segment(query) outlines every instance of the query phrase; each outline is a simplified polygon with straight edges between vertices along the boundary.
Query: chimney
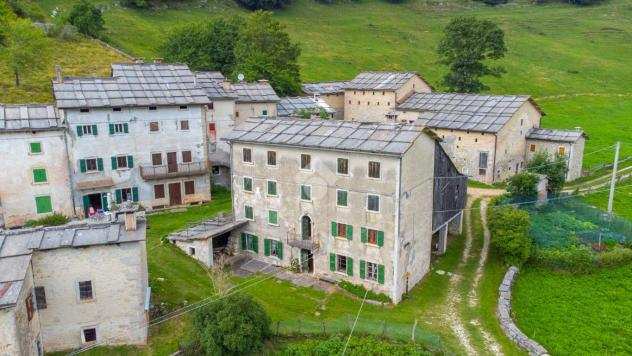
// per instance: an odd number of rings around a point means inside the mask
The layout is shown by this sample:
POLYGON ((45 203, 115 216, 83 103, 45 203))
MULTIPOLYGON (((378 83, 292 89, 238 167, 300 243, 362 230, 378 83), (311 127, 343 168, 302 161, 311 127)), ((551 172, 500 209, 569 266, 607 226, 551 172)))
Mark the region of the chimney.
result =
POLYGON ((132 212, 126 212, 124 215, 125 226, 125 230, 128 231, 135 231, 137 227, 136 213, 132 212))
POLYGON ((57 64, 57 65, 54 66, 55 76, 55 78, 56 82, 61 83, 62 81, 62 70, 61 66, 57 64))

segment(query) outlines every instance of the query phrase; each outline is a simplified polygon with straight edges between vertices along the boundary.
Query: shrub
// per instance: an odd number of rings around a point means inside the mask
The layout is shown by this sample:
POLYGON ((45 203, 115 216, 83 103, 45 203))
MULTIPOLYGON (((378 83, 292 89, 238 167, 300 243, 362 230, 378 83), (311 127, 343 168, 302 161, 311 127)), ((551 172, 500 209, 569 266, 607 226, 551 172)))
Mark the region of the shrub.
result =
POLYGON ((372 300, 384 303, 391 303, 391 299, 385 294, 381 293, 377 293, 373 291, 367 291, 365 287, 361 285, 354 284, 343 280, 338 283, 339 286, 352 294, 357 296, 361 298, 364 298, 366 292, 366 299, 372 300))
POLYGON ((556 194, 560 192, 564 185, 567 171, 566 160, 564 156, 557 155, 553 157, 549 155, 546 151, 541 151, 536 153, 533 157, 527 164, 527 171, 534 173, 542 174, 546 176, 548 180, 548 189, 551 193, 556 194))
MULTIPOLYGON (((419 344, 392 341, 369 336, 363 337, 355 337, 351 338, 346 350, 349 355, 389 355, 393 356, 416 355, 425 355, 429 354, 428 350, 419 344)), ((342 354, 347 340, 340 336, 335 336, 325 340, 312 339, 290 344, 285 349, 280 352, 281 355, 293 356, 312 355, 316 356, 337 355, 342 354)))
POLYGON ((537 196, 537 184, 539 179, 538 176, 528 172, 523 172, 513 176, 509 179, 507 189, 514 199, 522 201, 527 201, 535 199, 537 196))
POLYGON ((529 214, 525 211, 508 206, 496 207, 491 209, 489 228, 492 236, 491 243, 494 248, 502 255, 505 263, 519 266, 526 262, 531 254, 533 247, 532 239, 529 234, 530 224, 530 219, 529 214))
POLYGON ((485 3, 487 5, 494 6, 502 4, 505 4, 509 1, 507 0, 475 0, 477 1, 485 3))
POLYGON ((79 32, 90 37, 99 38, 104 30, 104 21, 101 10, 97 8, 86 0, 82 0, 72 8, 68 16, 68 23, 69 23, 76 27, 79 32))
POLYGON ((533 263, 537 265, 555 270, 562 270, 574 273, 587 273, 591 271, 594 265, 594 255, 587 246, 581 245, 574 245, 561 249, 540 249, 534 254, 533 263))
POLYGON ((280 9, 290 4, 292 0, 236 0, 238 4, 250 10, 267 10, 280 9))
POLYGON ((53 214, 37 219, 27 221, 25 224, 26 227, 45 226, 57 226, 66 224, 69 222, 69 218, 62 214, 57 213, 53 213, 53 214))
POLYGON ((611 249, 601 253, 597 254, 596 264, 600 267, 611 267, 620 266, 632 262, 632 249, 616 246, 611 249))
POLYGON ((192 354, 221 355, 239 355, 255 353, 261 350, 265 341, 270 337, 270 319, 265 312, 262 306, 246 294, 239 293, 231 295, 212 303, 198 310, 194 316, 193 321, 194 330, 192 343, 187 347, 186 352, 192 354))
POLYGON ((141 9, 148 8, 150 5, 148 1, 144 0, 122 0, 121 3, 122 6, 132 8, 137 8, 141 9))
POLYGON ((28 18, 34 21, 43 21, 46 19, 46 15, 39 5, 32 1, 28 0, 7 0, 7 3, 13 11, 16 16, 23 18, 28 18))

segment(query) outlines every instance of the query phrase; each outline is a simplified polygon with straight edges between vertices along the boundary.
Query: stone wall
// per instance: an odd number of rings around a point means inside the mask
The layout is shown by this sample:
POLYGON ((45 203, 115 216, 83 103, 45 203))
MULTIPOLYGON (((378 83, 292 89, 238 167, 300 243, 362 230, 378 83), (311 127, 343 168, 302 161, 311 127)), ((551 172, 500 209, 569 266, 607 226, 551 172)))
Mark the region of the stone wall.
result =
POLYGON ((518 272, 518 267, 512 266, 507 271, 499 288, 499 295, 497 311, 501 326, 507 337, 524 349, 529 352, 530 355, 548 355, 548 352, 545 348, 535 341, 527 337, 517 326, 514 322, 511 316, 511 288, 518 272))

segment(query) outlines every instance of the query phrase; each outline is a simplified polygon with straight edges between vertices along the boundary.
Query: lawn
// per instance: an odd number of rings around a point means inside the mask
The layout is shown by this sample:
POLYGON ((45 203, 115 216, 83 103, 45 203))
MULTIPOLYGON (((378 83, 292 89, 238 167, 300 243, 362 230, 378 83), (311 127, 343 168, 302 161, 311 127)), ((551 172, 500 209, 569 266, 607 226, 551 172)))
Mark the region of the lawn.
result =
POLYGON ((547 270, 529 269, 521 271, 516 283, 513 294, 513 311, 519 327, 529 336, 537 340, 553 355, 599 355, 632 354, 632 312, 632 298, 632 265, 610 269, 602 269, 592 274, 579 276, 553 273, 547 270))
MULTIPOLYGON (((618 184, 618 186, 615 191, 613 207, 615 214, 632 221, 632 181, 628 180, 618 184)), ((602 189, 600 192, 588 194, 583 198, 586 202, 604 210, 607 210, 608 197, 609 193, 607 189, 602 189)))

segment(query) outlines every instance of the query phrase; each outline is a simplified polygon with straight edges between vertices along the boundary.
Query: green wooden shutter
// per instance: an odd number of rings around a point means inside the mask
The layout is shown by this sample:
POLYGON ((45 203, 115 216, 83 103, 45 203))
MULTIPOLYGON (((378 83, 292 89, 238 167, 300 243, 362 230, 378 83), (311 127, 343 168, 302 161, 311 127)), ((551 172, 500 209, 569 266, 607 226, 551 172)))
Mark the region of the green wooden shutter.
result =
POLYGON ((332 271, 332 272, 336 270, 336 255, 334 253, 330 253, 329 263, 330 267, 330 271, 332 271))
POLYGON ((80 125, 76 127, 77 135, 77 136, 81 137, 83 134, 83 130, 81 125, 80 125))
POLYGON ((42 168, 37 168, 39 169, 33 169, 33 179, 34 183, 43 183, 47 181, 47 177, 46 170, 42 168))
POLYGON ((384 232, 382 231, 378 231, 377 234, 377 245, 380 247, 382 247, 384 243, 384 232))
POLYGON ((117 160, 115 156, 112 156, 111 159, 111 166, 112 170, 116 170, 117 168, 117 160))
POLYGON ((122 193, 121 189, 116 189, 115 192, 116 202, 117 204, 121 204, 122 202, 122 193))
POLYGON ((346 266, 347 271, 346 271, 348 276, 353 276, 353 259, 349 257, 347 257, 347 261, 346 266))
POLYGON ((41 196, 35 198, 36 204, 36 212, 39 214, 52 212, 52 204, 50 196, 41 196))
POLYGON ((102 171, 104 170, 103 159, 101 158, 97 158, 97 165, 98 171, 102 171))
POLYGON ((133 168, 133 156, 128 154, 127 159, 128 168, 133 168))
POLYGON ((108 198, 106 193, 102 193, 101 196, 102 205, 102 209, 105 211, 109 211, 109 205, 108 198))
POLYGON ((79 162, 80 172, 85 173, 87 169, 86 167, 86 163, 85 159, 80 159, 79 162))
POLYGON ((366 262, 367 261, 361 260, 360 261, 360 266, 359 275, 361 279, 363 279, 365 278, 366 262))
POLYGON ((98 132, 97 129, 97 125, 95 124, 93 125, 92 126, 92 134, 95 136, 97 136, 98 132))
POLYGON ((366 228, 365 227, 361 227, 361 241, 362 243, 366 243, 368 240, 368 233, 366 228))
POLYGON ((269 256, 270 254, 270 248, 271 240, 267 239, 264 239, 264 254, 265 256, 269 256))
POLYGON ((331 236, 336 237, 337 235, 337 223, 332 221, 331 224, 331 236))
POLYGON ((384 274, 385 270, 384 269, 384 265, 378 265, 378 281, 380 284, 384 284, 384 274))
POLYGON ((246 235, 245 233, 241 233, 241 248, 242 250, 246 250, 247 246, 246 245, 246 235))
POLYGON ((42 151, 40 142, 31 142, 30 145, 30 153, 34 154, 41 153, 42 151))
POLYGON ((123 126, 124 133, 129 133, 129 128, 128 123, 124 123, 123 126))
POLYGON ((90 199, 88 195, 84 195, 83 198, 83 202, 84 212, 87 216, 87 214, 90 204, 90 199))
POLYGON ((277 246, 277 252, 278 258, 282 260, 283 258, 283 243, 280 241, 278 241, 276 242, 277 246))
POLYGON ((134 203, 139 201, 139 194, 138 187, 132 187, 132 195, 134 203))
POLYGON ((114 135, 115 133, 115 125, 112 123, 110 123, 109 126, 109 133, 110 135, 114 135))
POLYGON ((259 252, 258 246, 259 247, 258 241, 258 237, 253 235, 252 237, 253 243, 253 251, 257 253, 259 252))
POLYGON ((353 236, 353 229, 352 225, 347 225, 346 228, 346 236, 348 240, 352 240, 353 236))

